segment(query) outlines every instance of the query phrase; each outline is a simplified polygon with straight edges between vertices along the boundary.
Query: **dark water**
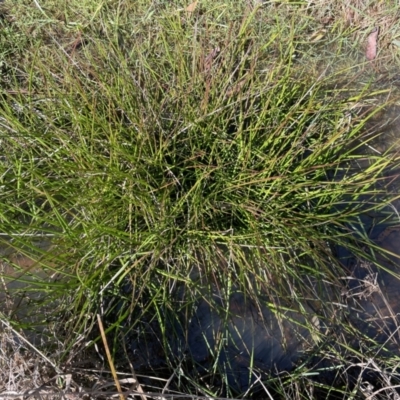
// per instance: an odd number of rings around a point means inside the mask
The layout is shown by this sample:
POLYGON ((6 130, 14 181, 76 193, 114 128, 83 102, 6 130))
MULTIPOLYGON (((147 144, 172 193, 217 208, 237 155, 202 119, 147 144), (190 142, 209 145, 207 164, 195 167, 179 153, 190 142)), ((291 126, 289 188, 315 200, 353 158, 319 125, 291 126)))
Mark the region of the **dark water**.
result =
MULTIPOLYGON (((139 374, 171 376, 171 371, 183 370, 185 375, 212 387, 230 387, 234 394, 247 393, 252 389, 257 390, 257 385, 253 386, 259 377, 266 382, 272 377, 283 376, 304 364, 310 370, 315 372, 313 379, 331 385, 338 381, 338 371, 346 371, 349 377, 354 369, 354 385, 360 376, 360 367, 339 368, 341 362, 339 356, 327 357, 329 353, 336 351, 349 361, 356 364, 363 356, 378 359, 400 357, 400 281, 397 276, 400 272, 400 219, 397 213, 400 208, 399 201, 394 201, 377 212, 367 212, 347 227, 354 239, 369 237, 373 244, 360 249, 365 251, 365 259, 361 259, 344 247, 336 247, 335 252, 343 267, 343 276, 338 277, 341 283, 340 287, 322 283, 320 301, 330 305, 322 313, 317 301, 309 298, 299 303, 287 301, 257 293, 251 298, 243 293, 239 287, 233 287, 228 295, 215 286, 208 290, 178 287, 170 292, 170 308, 150 307, 144 318, 140 310, 132 313, 125 323, 124 338, 132 365, 139 374), (384 249, 385 254, 374 250, 374 246, 384 249)), ((389 170, 384 173, 381 188, 398 194, 399 180, 395 178, 399 172, 389 170)), ((366 369, 361 376, 366 382, 377 380, 377 373, 366 369)), ((367 209, 370 201, 385 201, 384 196, 374 200, 366 196, 358 199, 367 209)), ((391 147, 389 140, 379 146, 380 152, 391 147)), ((125 289, 130 294, 129 284, 125 289)), ((208 287, 202 283, 198 287, 208 287)))
MULTIPOLYGON (((212 375, 217 371, 226 375, 229 385, 240 390, 246 389, 254 378, 249 375, 249 366, 256 371, 290 370, 299 358, 303 346, 309 338, 309 330, 297 324, 305 324, 305 318, 293 311, 286 311, 279 324, 276 317, 268 306, 261 307, 253 301, 245 297, 243 293, 235 292, 230 295, 227 302, 222 302, 218 292, 214 292, 207 300, 203 298, 194 303, 190 310, 181 313, 180 318, 174 319, 173 312, 163 314, 167 325, 167 351, 163 351, 162 335, 156 323, 149 324, 147 332, 142 332, 128 341, 133 356, 132 361, 137 370, 142 370, 146 367, 161 367, 172 353, 176 358, 173 363, 184 362, 193 375, 203 376, 212 375), (156 336, 160 341, 155 340, 156 336)), ((182 293, 178 296, 185 300, 182 293)))
MULTIPOLYGON (((171 292, 172 304, 169 309, 158 308, 148 320, 144 320, 124 337, 133 367, 138 373, 157 374, 182 368, 188 376, 215 387, 227 386, 236 394, 249 391, 259 376, 265 381, 293 370, 303 363, 310 369, 315 371, 315 379, 331 384, 335 382, 336 372, 327 372, 322 369, 337 367, 338 361, 325 359, 321 355, 327 346, 345 354, 347 350, 338 343, 345 343, 357 352, 361 349, 372 357, 387 357, 400 356, 400 335, 398 331, 400 310, 400 281, 391 273, 399 271, 396 255, 400 255, 400 226, 399 229, 389 228, 375 240, 377 244, 394 254, 388 257, 381 255, 376 260, 385 270, 367 261, 360 261, 350 257, 344 259, 348 273, 342 277, 343 286, 339 292, 327 285, 323 289, 326 301, 338 306, 332 306, 333 315, 323 315, 313 301, 304 301, 302 310, 294 303, 283 302, 260 294, 255 301, 235 287, 228 296, 214 287, 210 292, 200 291, 195 295, 187 289, 179 288, 171 292)), ((135 318, 144 318, 133 314, 126 324, 127 329, 135 318)), ((355 354, 350 351, 348 356, 353 358, 355 354)))

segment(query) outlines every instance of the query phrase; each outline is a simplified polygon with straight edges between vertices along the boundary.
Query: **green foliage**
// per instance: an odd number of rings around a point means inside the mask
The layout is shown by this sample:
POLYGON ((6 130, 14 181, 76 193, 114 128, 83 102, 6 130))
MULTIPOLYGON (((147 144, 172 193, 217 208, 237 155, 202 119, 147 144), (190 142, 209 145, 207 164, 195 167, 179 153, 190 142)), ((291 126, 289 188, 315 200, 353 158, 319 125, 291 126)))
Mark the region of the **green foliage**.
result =
MULTIPOLYGON (((238 5, 232 10, 226 3, 201 2, 193 15, 177 8, 175 2, 162 3, 136 2, 141 12, 134 12, 125 1, 88 5, 82 17, 65 5, 55 13, 52 3, 31 15, 32 21, 42 18, 31 39, 21 20, 3 30, 1 35, 12 34, 27 52, 16 57, 0 43, 8 71, 0 109, 2 136, 0 223, 5 234, 24 238, 18 248, 30 247, 26 237, 52 235, 52 242, 59 250, 53 263, 68 276, 69 285, 54 288, 56 293, 74 290, 75 300, 66 307, 70 314, 69 329, 76 334, 87 329, 86 316, 96 313, 104 291, 116 290, 128 280, 141 289, 137 298, 125 300, 143 306, 143 312, 172 307, 168 294, 173 281, 198 291, 190 274, 194 264, 216 285, 235 285, 256 301, 259 291, 291 303, 294 309, 302 309, 307 292, 306 276, 335 283, 342 272, 333 250, 340 245, 361 253, 350 229, 367 210, 381 210, 389 199, 386 186, 378 184, 384 170, 399 163, 390 151, 380 155, 365 155, 365 144, 372 139, 363 135, 363 128, 373 113, 352 113, 380 94, 369 87, 362 89, 341 82, 353 73, 347 69, 331 74, 308 74, 307 50, 299 36, 305 28, 297 22, 296 12, 284 23, 285 13, 277 8, 274 23, 266 24, 267 10, 238 5), (19 67, 11 67, 14 59, 19 58, 19 67), (360 161, 369 167, 358 168, 360 161)), ((332 305, 327 303, 321 314, 327 313, 332 305)))

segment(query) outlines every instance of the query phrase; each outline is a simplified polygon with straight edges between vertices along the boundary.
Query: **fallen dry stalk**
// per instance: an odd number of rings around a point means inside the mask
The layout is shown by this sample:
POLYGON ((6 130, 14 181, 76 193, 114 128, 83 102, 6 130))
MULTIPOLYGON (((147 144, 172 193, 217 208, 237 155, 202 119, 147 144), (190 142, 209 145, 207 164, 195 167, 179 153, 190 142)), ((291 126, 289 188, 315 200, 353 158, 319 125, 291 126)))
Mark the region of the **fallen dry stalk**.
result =
POLYGON ((101 318, 99 314, 97 314, 98 323, 101 335, 105 349, 107 357, 111 372, 115 382, 116 387, 120 396, 120 400, 125 400, 125 397, 122 391, 113 362, 110 351, 108 345, 101 318))

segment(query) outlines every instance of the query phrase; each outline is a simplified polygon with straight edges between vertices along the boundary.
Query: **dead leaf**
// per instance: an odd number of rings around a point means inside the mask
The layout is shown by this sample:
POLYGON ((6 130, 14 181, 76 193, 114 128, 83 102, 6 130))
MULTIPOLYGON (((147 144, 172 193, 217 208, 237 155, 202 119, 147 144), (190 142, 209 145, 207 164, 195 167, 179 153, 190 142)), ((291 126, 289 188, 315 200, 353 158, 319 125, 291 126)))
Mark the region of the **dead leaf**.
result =
POLYGON ((195 1, 190 4, 190 5, 185 8, 185 11, 189 13, 193 13, 195 10, 197 6, 198 2, 198 0, 195 1))
POLYGON ((377 54, 377 44, 378 40, 379 28, 375 27, 369 35, 367 40, 366 53, 366 58, 371 61, 375 59, 377 54))

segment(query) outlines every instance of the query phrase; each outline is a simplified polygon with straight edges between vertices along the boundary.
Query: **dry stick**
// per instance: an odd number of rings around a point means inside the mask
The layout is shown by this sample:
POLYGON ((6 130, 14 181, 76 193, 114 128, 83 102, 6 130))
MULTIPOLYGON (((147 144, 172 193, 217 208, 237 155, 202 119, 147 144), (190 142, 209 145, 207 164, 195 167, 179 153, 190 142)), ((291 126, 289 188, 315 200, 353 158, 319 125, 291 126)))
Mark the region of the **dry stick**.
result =
POLYGON ((111 356, 108 345, 101 318, 99 314, 97 314, 98 323, 102 338, 106 353, 111 372, 115 382, 116 387, 120 396, 120 400, 125 400, 125 397, 122 391, 116 372, 111 356))

